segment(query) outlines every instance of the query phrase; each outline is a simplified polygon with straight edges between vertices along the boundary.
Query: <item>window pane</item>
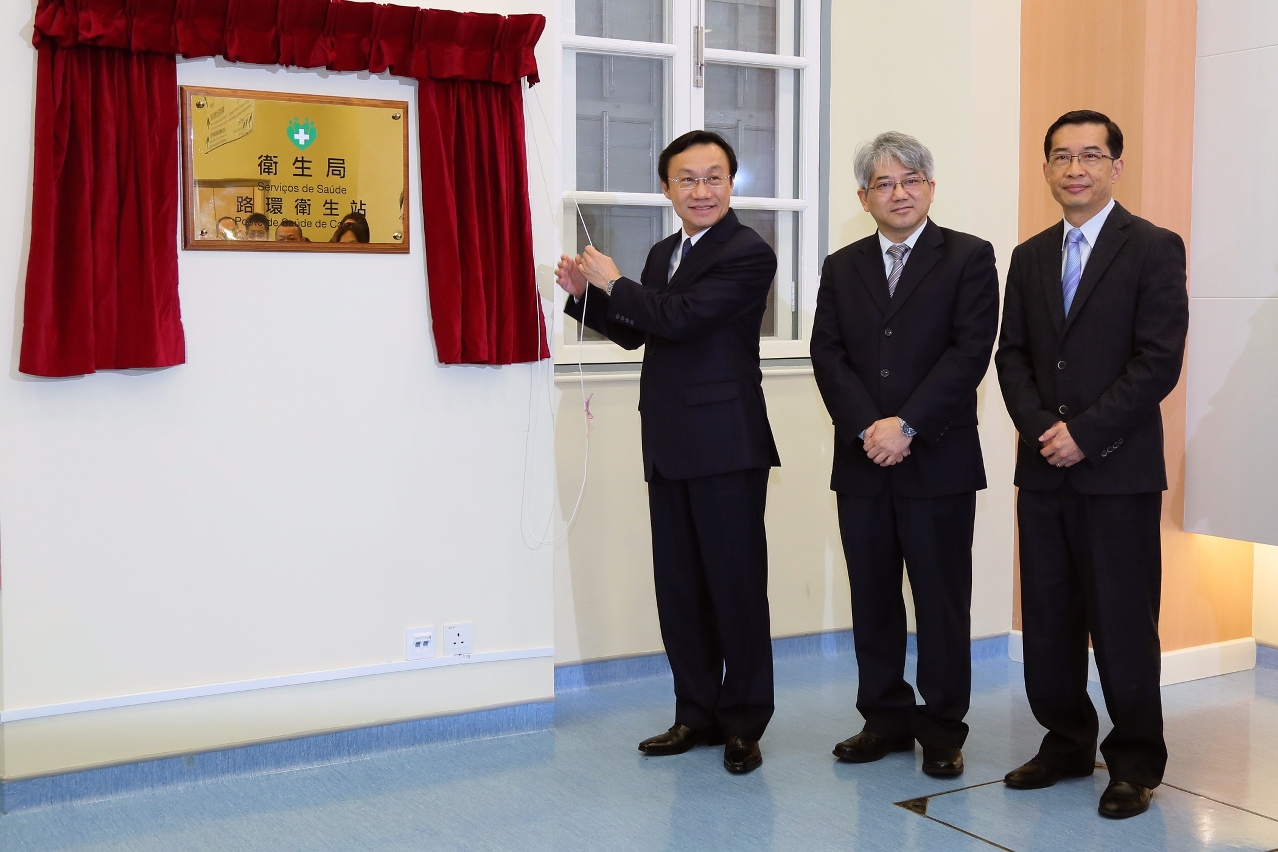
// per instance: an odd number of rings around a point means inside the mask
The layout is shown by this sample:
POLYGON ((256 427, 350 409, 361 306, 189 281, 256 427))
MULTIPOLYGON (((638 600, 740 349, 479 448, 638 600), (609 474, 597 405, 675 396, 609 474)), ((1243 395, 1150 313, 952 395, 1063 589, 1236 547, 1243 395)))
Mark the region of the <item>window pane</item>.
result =
POLYGON ((664 60, 581 53, 576 56, 577 109, 577 189, 597 191, 660 192, 655 166, 664 141, 664 60))
MULTIPOLYGON (((602 205, 581 205, 579 218, 576 205, 568 204, 565 211, 565 216, 571 216, 576 220, 577 248, 579 252, 591 243, 600 251, 612 258, 624 276, 636 281, 640 279, 650 248, 667 235, 665 207, 651 207, 602 205)), ((589 329, 585 329, 584 339, 588 341, 604 340, 603 336, 589 329)))
POLYGON ((798 276, 798 213, 747 209, 736 209, 739 220, 756 231, 772 246, 778 257, 778 271, 768 298, 768 303, 763 319, 760 336, 784 339, 798 339, 796 302, 798 294, 796 284, 798 276))
POLYGON ((705 128, 721 133, 734 146, 739 164, 734 190, 737 195, 789 198, 795 197, 798 154, 798 71, 712 64, 707 67, 705 89, 705 128))
POLYGON ((706 20, 706 47, 711 48, 767 53, 777 53, 777 0, 706 0, 705 6, 706 20))
POLYGON ((576 34, 581 35, 652 42, 665 42, 664 12, 665 0, 576 0, 576 34))

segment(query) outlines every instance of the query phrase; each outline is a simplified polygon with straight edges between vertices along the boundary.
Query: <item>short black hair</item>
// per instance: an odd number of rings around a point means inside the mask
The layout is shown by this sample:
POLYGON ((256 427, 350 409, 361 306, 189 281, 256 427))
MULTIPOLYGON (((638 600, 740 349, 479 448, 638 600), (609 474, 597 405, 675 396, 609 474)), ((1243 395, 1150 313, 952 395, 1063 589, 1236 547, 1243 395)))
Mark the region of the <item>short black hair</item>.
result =
POLYGON ((675 156, 697 145, 711 144, 720 147, 727 156, 730 176, 734 179, 738 169, 737 157, 732 147, 724 137, 717 133, 705 130, 693 130, 673 140, 660 154, 657 166, 657 175, 664 185, 668 180, 668 168, 670 160, 675 156))
POLYGON ((1085 124, 1097 124, 1105 126, 1107 133, 1106 145, 1109 150, 1109 155, 1116 159, 1122 157, 1123 147, 1123 134, 1120 128, 1106 115, 1100 112, 1092 110, 1075 110, 1066 113, 1059 117, 1048 129, 1044 139, 1044 153, 1045 159, 1050 156, 1052 141, 1055 132, 1063 126, 1085 124))
POLYGON ((246 228, 250 226, 250 225, 259 224, 269 229, 269 221, 265 214, 258 212, 260 213, 253 213, 246 218, 244 223, 246 228))

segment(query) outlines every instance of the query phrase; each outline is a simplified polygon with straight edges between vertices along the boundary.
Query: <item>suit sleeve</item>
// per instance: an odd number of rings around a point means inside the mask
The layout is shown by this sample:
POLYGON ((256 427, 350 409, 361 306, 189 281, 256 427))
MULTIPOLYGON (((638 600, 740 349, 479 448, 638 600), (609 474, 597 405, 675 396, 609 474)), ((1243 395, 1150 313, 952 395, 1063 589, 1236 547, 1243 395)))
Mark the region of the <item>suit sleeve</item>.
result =
POLYGON ((1186 255, 1182 239, 1173 232, 1161 230, 1146 254, 1138 295, 1133 333, 1133 355, 1123 371, 1092 405, 1068 422, 1070 434, 1088 459, 1095 463, 1102 461, 1100 453, 1148 416, 1175 387, 1180 377, 1189 319, 1186 280, 1186 255))
POLYGON ((815 378, 824 402, 835 426, 837 436, 846 444, 852 444, 865 429, 881 418, 880 412, 851 363, 838 322, 835 291, 838 285, 828 257, 823 265, 811 335, 810 351, 815 378))
POLYGON ((998 327, 999 287, 994 250, 989 242, 983 242, 967 260, 957 289, 953 317, 953 329, 949 346, 896 413, 925 440, 935 441, 943 435, 958 410, 969 400, 987 371, 998 327))
POLYGON ((1060 418, 1045 406, 1038 391, 1033 363, 1033 355, 1025 308, 1026 252, 1022 246, 1013 251, 1005 293, 1002 324, 998 348, 994 359, 1006 407, 1023 441, 1037 449, 1037 439, 1060 418))
POLYGON ((777 267, 776 255, 766 243, 756 238, 711 267, 704 275, 679 292, 659 292, 624 278, 617 281, 607 307, 607 317, 611 322, 654 334, 674 342, 685 342, 702 336, 757 308, 770 289, 777 267))
MULTIPOLYGON (((584 296, 580 301, 569 295, 564 308, 565 314, 606 337, 623 348, 629 350, 633 350, 644 344, 645 336, 643 332, 618 322, 609 319, 609 297, 605 290, 589 285, 584 296)), ((636 282, 630 282, 637 287, 642 287, 636 282)), ((620 286, 622 282, 618 281, 614 288, 620 286)))

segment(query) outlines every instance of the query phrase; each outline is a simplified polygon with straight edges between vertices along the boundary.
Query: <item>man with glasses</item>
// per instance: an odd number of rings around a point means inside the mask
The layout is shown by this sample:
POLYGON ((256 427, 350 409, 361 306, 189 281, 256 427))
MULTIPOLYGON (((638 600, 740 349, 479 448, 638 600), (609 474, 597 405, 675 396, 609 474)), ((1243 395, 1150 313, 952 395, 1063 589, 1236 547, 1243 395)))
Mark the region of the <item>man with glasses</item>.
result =
POLYGON ((987 371, 997 329, 999 287, 992 245, 976 237, 937 226, 927 216, 935 191, 931 152, 911 136, 889 131, 857 150, 854 161, 860 201, 878 225, 877 233, 829 255, 823 268, 811 341, 812 361, 817 383, 836 430, 832 479, 850 585, 859 685, 856 707, 865 720, 863 731, 836 745, 833 753, 843 762, 868 763, 922 744, 924 773, 942 778, 961 775, 971 687, 970 622, 973 530, 977 490, 987 487, 977 424, 977 388, 987 371), (922 705, 904 676, 907 642, 902 583, 903 561, 913 590, 917 627, 917 682, 922 705))
POLYGON ((674 678, 676 723, 666 732, 639 743, 639 750, 650 756, 680 754, 699 744, 725 744, 723 764, 732 773, 747 773, 762 764, 758 742, 774 710, 764 511, 769 469, 780 464, 765 408, 759 364, 759 334, 777 262, 774 251, 755 231, 741 224, 729 206, 738 162, 729 143, 716 133, 695 130, 674 140, 659 156, 657 173, 683 227, 651 248, 639 282, 624 277, 611 259, 590 245, 578 257, 561 257, 556 281, 571 294, 565 312, 629 350, 645 345, 640 387, 643 458, 649 493, 655 587, 662 636, 674 678))
POLYGON ((1065 216, 1057 224, 1019 245, 1011 258, 999 348, 995 359, 1005 402, 1020 435, 1016 472, 1026 694, 1036 718, 1047 730, 1036 756, 1004 777, 1009 788, 1034 789, 1052 786, 1061 778, 1093 774, 1099 719, 1086 690, 1089 634, 1113 730, 1100 745, 1111 780, 1098 805, 1101 815, 1120 819, 1145 812, 1166 765, 1160 690, 1161 492, 1167 488, 1160 405, 1179 380, 1188 324, 1185 251, 1181 237, 1130 214, 1112 196, 1123 170, 1121 129, 1100 112, 1075 110, 1056 119, 1044 138, 1044 178, 1065 216))

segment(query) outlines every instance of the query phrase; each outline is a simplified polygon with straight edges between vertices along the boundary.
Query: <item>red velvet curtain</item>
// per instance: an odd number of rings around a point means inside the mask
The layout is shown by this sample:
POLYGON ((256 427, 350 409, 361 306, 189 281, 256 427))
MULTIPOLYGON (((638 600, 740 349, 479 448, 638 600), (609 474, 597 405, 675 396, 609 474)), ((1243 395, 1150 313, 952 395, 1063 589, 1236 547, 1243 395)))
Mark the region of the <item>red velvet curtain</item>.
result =
POLYGON ((67 49, 45 42, 38 51, 34 179, 35 185, 19 370, 25 374, 68 377, 106 369, 171 366, 185 361, 185 346, 178 299, 177 242, 178 108, 175 58, 171 55, 135 55, 119 50, 94 47, 67 49))
POLYGON ((177 111, 175 52, 190 57, 221 55, 236 61, 390 73, 417 78, 425 241, 433 328, 440 362, 501 364, 538 360, 549 354, 534 273, 520 80, 538 81, 534 48, 546 22, 541 15, 498 16, 338 0, 39 0, 34 40, 38 50, 35 198, 20 370, 39 375, 72 375, 123 366, 167 366, 184 360, 176 281, 177 111))

